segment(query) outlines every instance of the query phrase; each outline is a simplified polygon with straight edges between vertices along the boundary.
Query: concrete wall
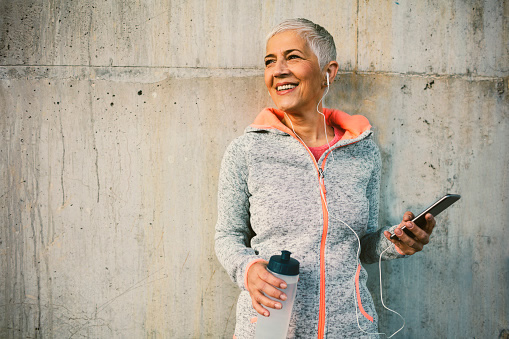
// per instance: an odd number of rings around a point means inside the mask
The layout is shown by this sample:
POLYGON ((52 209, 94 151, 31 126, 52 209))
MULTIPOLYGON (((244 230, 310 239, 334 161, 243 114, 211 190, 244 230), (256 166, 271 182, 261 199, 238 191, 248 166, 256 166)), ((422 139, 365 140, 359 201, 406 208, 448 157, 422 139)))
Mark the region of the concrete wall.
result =
MULTIPOLYGON (((508 181, 509 160, 508 145, 509 2, 505 0, 407 1, 264 1, 28 1, 0 0, 0 338, 165 338, 232 337, 237 291, 215 258, 213 244, 218 169, 224 149, 270 101, 263 83, 264 34, 284 18, 304 16, 325 26, 336 37, 340 75, 326 101, 327 106, 366 115, 376 127, 376 137, 383 154, 382 224, 395 224, 406 209, 420 209, 447 191, 463 195, 459 203, 439 217, 432 241, 425 251, 409 259, 382 264, 385 304, 403 314, 407 322, 400 338, 506 338, 509 318, 508 181)), ((382 331, 397 331, 401 321, 378 305, 382 331)), ((370 266, 370 287, 376 299, 379 295, 376 264, 370 266)))

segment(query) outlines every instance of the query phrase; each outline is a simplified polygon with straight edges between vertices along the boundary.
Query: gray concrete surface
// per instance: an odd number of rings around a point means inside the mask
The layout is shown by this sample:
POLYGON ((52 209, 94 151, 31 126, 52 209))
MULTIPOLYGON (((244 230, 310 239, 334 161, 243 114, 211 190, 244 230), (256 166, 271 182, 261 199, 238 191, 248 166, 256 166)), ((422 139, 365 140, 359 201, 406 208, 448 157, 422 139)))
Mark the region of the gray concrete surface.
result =
MULTIPOLYGON (((15 1, 0 0, 0 16, 0 330, 0 338, 232 338, 237 290, 216 260, 213 249, 217 176, 223 151, 263 107, 271 104, 263 83, 264 34, 283 18, 304 16, 327 27, 337 41, 340 76, 326 101, 327 106, 367 116, 376 128, 376 137, 383 154, 382 224, 395 224, 406 209, 420 209, 445 192, 460 193, 463 200, 439 217, 439 224, 427 249, 411 258, 382 264, 384 301, 404 316, 407 323, 399 338, 496 338, 509 336, 508 166, 509 3, 505 0, 407 1, 254 1, 15 1)), ((385 311, 379 301, 380 330, 391 333, 399 328, 401 320, 385 311)), ((379 298, 377 265, 370 265, 370 287, 375 298, 379 298)))

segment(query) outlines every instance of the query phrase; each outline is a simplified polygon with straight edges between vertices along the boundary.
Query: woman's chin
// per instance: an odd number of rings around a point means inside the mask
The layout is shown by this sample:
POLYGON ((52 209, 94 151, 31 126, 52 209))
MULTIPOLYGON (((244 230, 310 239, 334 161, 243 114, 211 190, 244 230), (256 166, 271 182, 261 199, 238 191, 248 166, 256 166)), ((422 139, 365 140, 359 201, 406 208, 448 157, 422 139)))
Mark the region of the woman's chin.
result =
POLYGON ((275 103, 275 104, 278 109, 287 113, 292 113, 296 111, 296 108, 294 104, 278 102, 275 103))

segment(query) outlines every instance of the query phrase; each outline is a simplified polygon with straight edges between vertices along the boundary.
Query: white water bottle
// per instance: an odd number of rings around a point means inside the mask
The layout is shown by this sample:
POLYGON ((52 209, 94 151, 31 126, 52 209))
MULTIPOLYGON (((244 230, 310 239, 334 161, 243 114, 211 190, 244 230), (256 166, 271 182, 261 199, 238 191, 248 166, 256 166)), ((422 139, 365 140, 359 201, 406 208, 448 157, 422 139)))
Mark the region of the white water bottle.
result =
MULTIPOLYGON (((276 300, 282 304, 282 309, 270 309, 270 317, 259 315, 256 325, 255 339, 286 339, 291 315, 296 293, 299 274, 299 262, 295 259, 290 257, 291 252, 283 250, 281 255, 275 255, 271 257, 267 268, 270 273, 286 282, 287 288, 283 290, 287 297, 286 301, 276 300)), ((270 299, 277 300, 270 296, 270 299)))

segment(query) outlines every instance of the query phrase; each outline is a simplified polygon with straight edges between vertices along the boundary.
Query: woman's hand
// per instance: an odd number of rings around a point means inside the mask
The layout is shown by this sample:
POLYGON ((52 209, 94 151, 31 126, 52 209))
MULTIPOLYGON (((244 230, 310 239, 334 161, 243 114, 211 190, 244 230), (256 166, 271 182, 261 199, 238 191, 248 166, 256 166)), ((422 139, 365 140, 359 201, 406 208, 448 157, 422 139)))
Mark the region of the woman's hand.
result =
POLYGON ((390 239, 390 232, 386 231, 384 232, 384 236, 394 244, 399 254, 406 255, 412 255, 422 250, 424 246, 429 243, 429 238, 436 224, 434 217, 429 213, 425 215, 426 223, 425 228, 421 228, 411 221, 414 217, 412 212, 407 211, 404 216, 402 221, 394 231, 395 235, 400 239, 390 239), (403 225, 414 234, 413 238, 405 233, 401 228, 403 225))
POLYGON ((280 288, 285 289, 287 286, 284 280, 277 278, 266 269, 268 263, 260 261, 252 265, 249 269, 247 275, 248 288, 252 301, 253 308, 260 314, 268 317, 270 314, 268 310, 263 307, 264 306, 275 309, 282 309, 282 304, 267 297, 268 296, 284 301, 287 297, 284 293, 274 287, 277 286, 280 288))

